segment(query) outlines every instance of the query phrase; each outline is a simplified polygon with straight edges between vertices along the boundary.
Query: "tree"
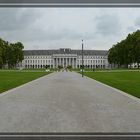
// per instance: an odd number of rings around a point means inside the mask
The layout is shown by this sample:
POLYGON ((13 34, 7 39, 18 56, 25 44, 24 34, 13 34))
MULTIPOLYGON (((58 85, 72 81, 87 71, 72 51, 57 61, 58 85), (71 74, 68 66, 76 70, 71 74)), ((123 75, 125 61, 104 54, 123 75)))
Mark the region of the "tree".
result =
POLYGON ((138 31, 131 33, 133 34, 128 34, 128 36, 123 40, 112 46, 113 47, 109 49, 108 58, 109 63, 112 65, 112 64, 116 65, 117 63, 118 67, 123 66, 125 66, 127 69, 129 64, 131 66, 132 63, 137 63, 139 67, 140 59, 140 30, 136 30, 138 31))
POLYGON ((2 68, 7 62, 7 54, 8 42, 5 41, 0 38, 0 68, 2 68))
POLYGON ((15 67, 18 63, 22 62, 23 58, 24 60, 23 49, 24 47, 22 43, 20 42, 14 43, 16 44, 12 43, 7 42, 9 41, 5 41, 1 39, 0 40, 0 68, 2 68, 7 64, 9 68, 15 67))

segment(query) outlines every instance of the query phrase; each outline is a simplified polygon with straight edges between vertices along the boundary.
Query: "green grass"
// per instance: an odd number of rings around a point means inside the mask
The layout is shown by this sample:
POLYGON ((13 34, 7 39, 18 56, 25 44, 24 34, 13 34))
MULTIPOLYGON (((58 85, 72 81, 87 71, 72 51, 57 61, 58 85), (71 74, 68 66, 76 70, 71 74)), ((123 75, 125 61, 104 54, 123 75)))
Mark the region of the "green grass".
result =
POLYGON ((7 70, 0 70, 0 93, 1 93, 8 90, 23 84, 38 78, 47 74, 50 74, 46 72, 30 71, 26 71, 22 70, 24 71, 7 70))
POLYGON ((103 71, 101 72, 85 72, 84 74, 89 77, 94 79, 111 86, 121 90, 136 97, 140 98, 140 71, 111 71, 113 72, 109 71, 108 72, 103 71))

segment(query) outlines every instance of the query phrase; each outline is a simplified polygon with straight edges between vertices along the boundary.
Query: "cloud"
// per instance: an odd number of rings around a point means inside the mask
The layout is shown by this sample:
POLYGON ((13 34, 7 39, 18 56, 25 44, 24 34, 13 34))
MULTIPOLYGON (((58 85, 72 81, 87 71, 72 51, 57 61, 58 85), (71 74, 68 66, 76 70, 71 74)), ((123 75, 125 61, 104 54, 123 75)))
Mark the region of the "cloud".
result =
POLYGON ((121 29, 121 25, 118 17, 110 14, 111 15, 104 15, 98 16, 95 18, 96 24, 96 33, 101 35, 105 37, 110 36, 118 35, 120 33, 121 29))
POLYGON ((41 34, 42 35, 37 37, 38 38, 39 37, 40 39, 43 38, 47 40, 56 40, 69 39, 73 39, 73 40, 81 38, 81 34, 78 32, 72 29, 65 28, 61 29, 59 29, 51 28, 50 30, 50 28, 46 30, 43 30, 40 32, 41 34))
POLYGON ((127 29, 129 32, 136 31, 137 28, 133 26, 129 26, 128 28, 127 26, 127 29))
POLYGON ((12 36, 10 38, 14 40, 18 40, 31 41, 37 41, 37 40, 41 42, 44 41, 49 41, 64 40, 62 39, 68 40, 72 40, 81 39, 81 34, 74 30, 68 29, 58 29, 56 30, 52 28, 53 29, 49 29, 45 30, 41 29, 37 28, 39 29, 26 30, 22 31, 14 31, 8 34, 8 36, 12 36))
POLYGON ((38 18, 36 15, 36 14, 35 10, 31 10, 31 11, 27 9, 18 8, 16 9, 17 8, 14 9, 10 8, 12 9, 5 8, 7 9, 2 9, 1 7, 0 12, 0 30, 3 31, 11 31, 20 30, 24 30, 28 28, 28 29, 33 26, 31 25, 34 24, 35 20, 39 19, 38 18))
POLYGON ((140 27, 140 17, 137 17, 135 21, 135 26, 140 27))
POLYGON ((55 49, 63 47, 69 47, 75 49, 81 48, 81 39, 84 39, 86 49, 90 48, 99 49, 108 49, 115 43, 125 38, 130 31, 136 29, 140 24, 139 16, 140 10, 132 8, 131 9, 127 8, 0 8, 0 37, 11 42, 22 41, 26 49, 48 49, 55 48, 55 49))

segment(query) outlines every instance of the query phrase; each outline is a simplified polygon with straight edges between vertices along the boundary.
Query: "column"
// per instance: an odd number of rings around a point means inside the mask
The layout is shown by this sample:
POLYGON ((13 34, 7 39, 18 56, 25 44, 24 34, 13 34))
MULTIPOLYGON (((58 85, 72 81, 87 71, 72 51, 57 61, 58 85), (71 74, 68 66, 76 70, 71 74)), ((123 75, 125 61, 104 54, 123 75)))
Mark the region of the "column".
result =
POLYGON ((57 67, 58 69, 59 62, 59 58, 57 58, 57 67))
POLYGON ((67 58, 68 60, 68 67, 69 65, 69 58, 67 58))
POLYGON ((55 58, 55 68, 57 68, 57 58, 55 58))
POLYGON ((69 65, 71 65, 70 62, 71 59, 69 57, 69 65))
POLYGON ((63 69, 64 67, 64 57, 63 59, 63 69))
POLYGON ((54 68, 54 59, 52 57, 52 68, 54 68))
POLYGON ((69 57, 68 60, 68 65, 70 65, 69 62, 69 57))
POLYGON ((74 59, 72 57, 72 66, 74 69, 74 59))
POLYGON ((71 65, 73 69, 73 64, 72 66, 73 62, 72 64, 72 57, 71 60, 71 65))
POLYGON ((69 58, 67 58, 67 66, 69 66, 69 58))
POLYGON ((77 58, 75 58, 76 62, 76 69, 77 67, 77 58))
POLYGON ((54 68, 56 68, 56 58, 54 58, 54 68))
POLYGON ((89 68, 91 68, 91 58, 89 61, 90 61, 89 65, 90 63, 89 68))
POLYGON ((68 58, 66 58, 66 68, 68 65, 68 58))
POLYGON ((73 65, 75 69, 75 58, 73 58, 73 65))
POLYGON ((56 60, 57 63, 57 69, 58 67, 58 58, 56 59, 57 61, 56 60))
POLYGON ((58 57, 58 67, 60 64, 60 59, 58 57))
POLYGON ((61 58, 59 58, 59 61, 61 67, 61 58))
MULTIPOLYGON (((50 66, 50 68, 52 68, 52 64, 53 66, 52 61, 54 59, 49 60, 51 61, 50 66)), ((47 66, 47 63, 46 64, 47 66)))
POLYGON ((61 58, 59 58, 59 64, 61 67, 61 58))

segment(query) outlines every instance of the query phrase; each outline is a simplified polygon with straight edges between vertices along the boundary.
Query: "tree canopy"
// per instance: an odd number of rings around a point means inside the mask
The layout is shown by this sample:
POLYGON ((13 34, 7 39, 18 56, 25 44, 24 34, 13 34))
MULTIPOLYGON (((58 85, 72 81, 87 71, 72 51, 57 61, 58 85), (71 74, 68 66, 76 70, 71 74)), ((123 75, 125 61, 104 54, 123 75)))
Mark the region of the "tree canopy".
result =
POLYGON ((119 67, 128 67, 128 65, 130 65, 134 63, 138 63, 137 64, 139 67, 140 59, 140 30, 136 30, 138 31, 131 33, 133 34, 128 34, 128 36, 123 40, 112 46, 113 47, 109 49, 108 58, 109 63, 112 64, 117 65, 119 67))
POLYGON ((16 66, 20 61, 21 63, 24 58, 23 50, 24 48, 23 44, 21 42, 13 43, 9 43, 9 42, 4 40, 0 38, 0 68, 4 68, 7 64, 8 68, 12 68, 16 66))

